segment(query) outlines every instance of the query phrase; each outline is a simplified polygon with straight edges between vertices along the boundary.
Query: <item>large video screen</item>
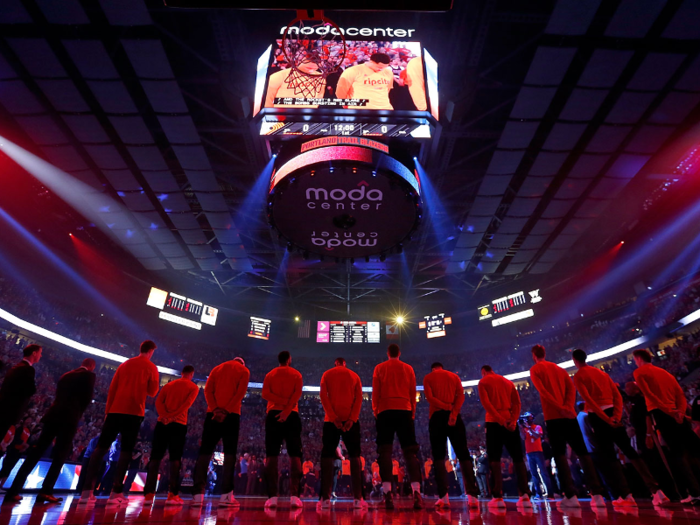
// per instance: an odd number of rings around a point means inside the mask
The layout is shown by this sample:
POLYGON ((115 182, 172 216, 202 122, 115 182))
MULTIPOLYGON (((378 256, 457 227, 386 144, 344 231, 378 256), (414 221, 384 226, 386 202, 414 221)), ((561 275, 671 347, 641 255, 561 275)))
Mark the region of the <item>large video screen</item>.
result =
POLYGON ((318 321, 317 326, 317 343, 381 343, 380 322, 354 321, 318 321))
POLYGON ((215 326, 218 316, 218 309, 204 304, 201 302, 184 296, 152 287, 147 300, 147 305, 159 309, 159 318, 177 324, 191 328, 201 330, 203 324, 215 326))
MULTIPOLYGON (((264 108, 317 108, 322 107, 370 110, 386 110, 427 111, 427 101, 425 86, 425 75, 420 43, 401 41, 346 41, 345 57, 338 71, 332 73, 323 81, 316 84, 313 89, 303 89, 298 85, 305 80, 294 72, 283 53, 282 40, 277 40, 277 45, 273 52, 267 81, 264 108)), ((325 52, 331 56, 342 54, 342 43, 326 40, 310 40, 311 46, 325 46, 325 52)), ((310 60, 301 66, 304 72, 312 75, 319 70, 319 65, 310 60)))

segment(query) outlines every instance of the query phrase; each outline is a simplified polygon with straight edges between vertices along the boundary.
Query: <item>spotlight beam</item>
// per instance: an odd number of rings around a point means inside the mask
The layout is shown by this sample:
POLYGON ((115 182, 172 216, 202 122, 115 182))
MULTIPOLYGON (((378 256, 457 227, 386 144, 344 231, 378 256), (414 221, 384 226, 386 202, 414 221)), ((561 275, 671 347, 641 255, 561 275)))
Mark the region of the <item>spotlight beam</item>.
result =
POLYGON ((132 213, 116 200, 84 183, 67 173, 3 137, 0 136, 1 148, 5 154, 45 186, 111 237, 117 238, 112 231, 105 212, 121 212, 129 216, 132 213))
POLYGON ((96 303, 102 306, 130 330, 135 333, 142 333, 143 331, 138 325, 125 315, 95 288, 36 237, 26 229, 4 210, 0 207, 0 217, 25 239, 43 256, 55 266, 76 285, 82 290, 86 292, 96 303))

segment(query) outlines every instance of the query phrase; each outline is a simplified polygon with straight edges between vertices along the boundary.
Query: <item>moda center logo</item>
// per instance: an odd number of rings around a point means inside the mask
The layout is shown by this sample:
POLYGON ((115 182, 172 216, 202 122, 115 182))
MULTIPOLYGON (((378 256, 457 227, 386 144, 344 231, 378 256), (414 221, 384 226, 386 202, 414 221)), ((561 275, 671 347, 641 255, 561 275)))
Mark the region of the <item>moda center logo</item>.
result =
POLYGON ((364 181, 358 182, 358 188, 347 191, 340 188, 329 189, 323 188, 307 188, 305 193, 307 202, 306 206, 310 209, 339 210, 379 210, 383 199, 383 194, 381 190, 375 189, 369 189, 369 184, 364 181), (364 200, 372 202, 359 202, 364 200))
MULTIPOLYGON (((412 38, 416 29, 372 28, 362 28, 350 27, 348 28, 339 28, 341 34, 351 36, 406 38, 412 38)), ((329 34, 336 35, 340 34, 336 28, 326 25, 308 26, 300 28, 293 26, 289 28, 288 34, 296 34, 325 36, 329 34)), ((280 35, 283 35, 287 29, 287 26, 283 26, 280 31, 280 35)))
POLYGON ((314 246, 324 247, 330 251, 339 246, 350 247, 373 247, 377 245, 378 232, 372 232, 367 233, 363 232, 343 232, 313 231, 311 235, 311 240, 314 246))

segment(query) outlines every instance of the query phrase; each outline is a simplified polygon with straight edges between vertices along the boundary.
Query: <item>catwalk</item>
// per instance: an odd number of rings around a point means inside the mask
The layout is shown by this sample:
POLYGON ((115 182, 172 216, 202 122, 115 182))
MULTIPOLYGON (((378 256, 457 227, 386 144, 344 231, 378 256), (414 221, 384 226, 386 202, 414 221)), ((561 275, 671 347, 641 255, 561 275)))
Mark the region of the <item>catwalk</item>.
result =
POLYGON ((456 523, 467 523, 477 525, 658 525, 663 522, 683 520, 687 523, 700 523, 700 511, 674 503, 667 507, 654 507, 648 502, 641 502, 638 508, 614 509, 609 503, 607 509, 591 509, 588 500, 582 500, 582 509, 560 511, 550 503, 537 503, 532 511, 516 510, 515 500, 508 500, 508 510, 496 511, 487 508, 485 500, 479 509, 469 509, 461 500, 453 500, 451 511, 437 512, 432 508, 434 501, 426 499, 427 510, 416 511, 410 510, 410 499, 397 500, 397 510, 388 513, 381 507, 371 508, 367 511, 353 511, 350 501, 338 501, 331 511, 317 512, 315 500, 304 500, 304 509, 291 510, 285 501, 277 511, 263 510, 264 498, 241 498, 240 509, 219 508, 217 498, 206 499, 202 507, 193 507, 188 504, 181 507, 165 507, 164 499, 158 498, 154 506, 144 505, 142 497, 132 497, 128 505, 116 506, 106 505, 106 499, 99 499, 95 505, 77 506, 77 499, 70 496, 60 505, 34 505, 34 496, 28 496, 18 505, 3 505, 0 511, 0 525, 95 525, 122 524, 205 525, 290 524, 386 525, 397 524, 434 525, 456 523))

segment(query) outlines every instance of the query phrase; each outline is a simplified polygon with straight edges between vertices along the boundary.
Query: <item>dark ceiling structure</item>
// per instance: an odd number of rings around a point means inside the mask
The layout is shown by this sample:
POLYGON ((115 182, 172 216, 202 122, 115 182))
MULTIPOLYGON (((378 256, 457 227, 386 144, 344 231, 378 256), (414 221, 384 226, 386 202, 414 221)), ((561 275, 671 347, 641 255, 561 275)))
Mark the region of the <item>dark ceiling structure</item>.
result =
POLYGON ((645 199, 674 176, 671 170, 650 170, 654 157, 689 131, 700 116, 700 3, 695 0, 563 0, 557 1, 457 0, 452 12, 435 14, 326 12, 340 25, 416 27, 415 35, 440 63, 441 118, 432 140, 423 144, 419 159, 440 199, 402 255, 366 262, 304 260, 300 253, 289 254, 266 222, 264 198, 250 214, 241 210, 271 154, 251 119, 256 60, 292 16, 294 11, 181 10, 148 0, 4 0, 0 4, 0 114, 5 135, 86 184, 94 192, 88 200, 108 228, 112 239, 148 270, 170 281, 194 280, 222 293, 222 302, 275 300, 351 313, 353 306, 408 300, 437 302, 471 296, 479 289, 501 286, 514 280, 564 272, 586 260, 578 250, 585 238, 585 253, 590 258, 638 221, 645 199), (627 214, 612 224, 605 218, 624 201, 627 214))

